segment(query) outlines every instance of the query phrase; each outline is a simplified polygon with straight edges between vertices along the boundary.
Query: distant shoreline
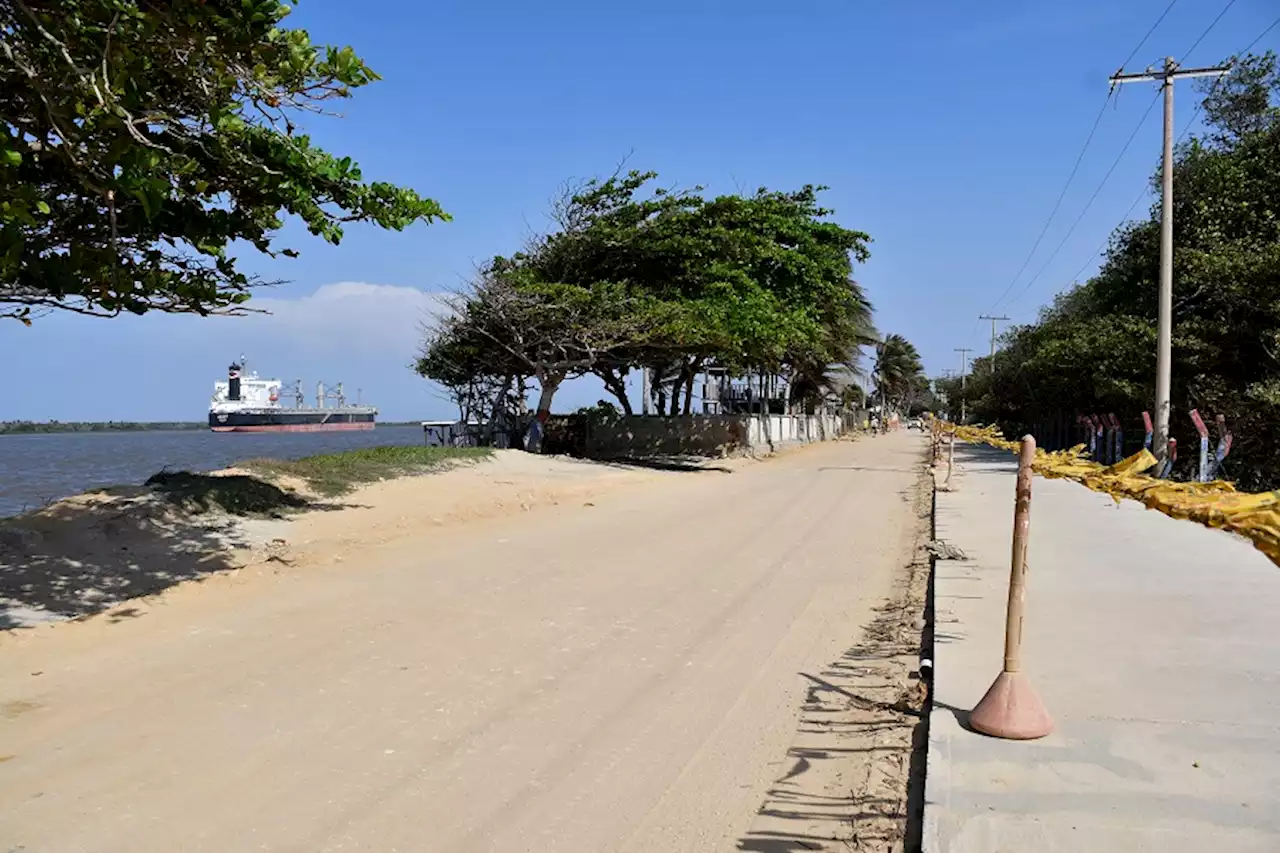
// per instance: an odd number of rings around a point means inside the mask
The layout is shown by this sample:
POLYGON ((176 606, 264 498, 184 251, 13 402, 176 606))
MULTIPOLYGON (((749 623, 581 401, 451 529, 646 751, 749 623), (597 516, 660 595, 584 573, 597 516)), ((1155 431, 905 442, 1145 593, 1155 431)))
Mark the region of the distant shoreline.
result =
POLYGON ((171 431, 208 429, 208 422, 64 422, 56 421, 42 422, 20 421, 0 422, 0 435, 95 432, 171 431))
MULTIPOLYGON (((206 421, 164 422, 67 422, 53 421, 43 422, 21 421, 0 422, 0 436, 7 435, 114 432, 161 431, 189 431, 206 430, 210 427, 206 421)), ((419 426, 421 421, 396 422, 389 421, 377 423, 379 427, 419 426)))

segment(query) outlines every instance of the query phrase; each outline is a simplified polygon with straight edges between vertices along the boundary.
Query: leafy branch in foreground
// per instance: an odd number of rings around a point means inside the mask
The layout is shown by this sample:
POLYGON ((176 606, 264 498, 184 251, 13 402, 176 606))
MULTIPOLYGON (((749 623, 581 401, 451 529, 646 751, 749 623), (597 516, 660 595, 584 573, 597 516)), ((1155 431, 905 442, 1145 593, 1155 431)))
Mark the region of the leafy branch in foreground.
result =
POLYGON ((315 114, 379 78, 349 47, 314 46, 305 30, 281 27, 292 5, 278 0, 144 2, 131 0, 0 0, 0 315, 28 322, 35 309, 56 308, 97 316, 157 311, 205 314, 242 312, 253 287, 267 282, 242 272, 227 247, 239 240, 270 256, 297 254, 274 243, 285 214, 298 217, 311 233, 336 245, 347 222, 367 222, 393 230, 448 217, 436 202, 387 182, 366 182, 354 162, 317 148, 295 123, 301 115, 315 114))

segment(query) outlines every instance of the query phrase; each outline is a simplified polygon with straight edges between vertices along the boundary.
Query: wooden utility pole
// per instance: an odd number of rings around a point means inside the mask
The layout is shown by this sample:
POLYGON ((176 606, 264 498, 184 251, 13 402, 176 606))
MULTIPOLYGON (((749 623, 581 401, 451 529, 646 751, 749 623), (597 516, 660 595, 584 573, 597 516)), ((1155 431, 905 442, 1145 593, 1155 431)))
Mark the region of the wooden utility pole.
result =
MULTIPOLYGON (((954 369, 944 368, 942 371, 943 379, 949 379, 953 377, 955 373, 954 369)), ((950 418, 955 413, 951 411, 951 407, 954 401, 951 400, 948 393, 947 400, 947 407, 950 418)))
POLYGON ((1164 102, 1160 272, 1158 306, 1157 356, 1154 451, 1158 459, 1164 457, 1169 433, 1171 372, 1173 217, 1174 82, 1180 78, 1219 76, 1230 71, 1230 65, 1180 70, 1173 57, 1167 57, 1162 70, 1148 68, 1144 73, 1132 74, 1116 73, 1109 78, 1112 86, 1134 82, 1159 82, 1163 88, 1164 102))
POLYGON ((996 350, 997 329, 996 325, 997 321, 1009 321, 1010 317, 1004 316, 980 315, 979 320, 990 320, 992 325, 990 343, 990 367, 993 374, 995 369, 994 358, 996 350))
POLYGON ((955 348, 955 351, 961 353, 962 357, 961 377, 962 381, 961 405, 960 424, 966 423, 966 413, 967 401, 966 397, 967 379, 967 361, 968 353, 972 352, 972 348, 955 348))

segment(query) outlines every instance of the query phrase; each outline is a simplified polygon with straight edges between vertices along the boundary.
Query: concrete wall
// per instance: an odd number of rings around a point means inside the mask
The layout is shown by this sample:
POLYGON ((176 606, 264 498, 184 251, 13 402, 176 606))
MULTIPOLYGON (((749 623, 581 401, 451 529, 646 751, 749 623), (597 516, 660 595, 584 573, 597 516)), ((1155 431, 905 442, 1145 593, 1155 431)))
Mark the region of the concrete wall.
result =
POLYGON ((695 415, 674 417, 644 416, 625 417, 611 423, 591 422, 587 424, 584 448, 586 455, 595 457, 624 456, 713 456, 747 452, 766 452, 786 446, 833 439, 861 425, 864 416, 858 415, 695 415))

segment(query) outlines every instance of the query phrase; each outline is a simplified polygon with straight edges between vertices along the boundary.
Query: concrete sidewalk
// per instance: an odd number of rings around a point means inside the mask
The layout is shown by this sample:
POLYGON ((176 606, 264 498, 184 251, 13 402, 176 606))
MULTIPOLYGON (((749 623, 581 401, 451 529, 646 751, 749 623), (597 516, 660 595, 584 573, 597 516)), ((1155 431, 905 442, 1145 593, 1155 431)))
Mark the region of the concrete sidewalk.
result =
POLYGON ((957 445, 957 491, 937 494, 937 537, 966 551, 966 562, 938 562, 935 577, 934 708, 931 716, 923 842, 924 853, 993 853, 1280 851, 1280 569, 1244 540, 1101 495, 1073 482, 1034 478, 1023 667, 1053 715, 1058 729, 1044 740, 1020 743, 989 738, 966 729, 966 715, 1000 670, 1009 568, 1015 465, 1012 455, 982 447, 957 445))

